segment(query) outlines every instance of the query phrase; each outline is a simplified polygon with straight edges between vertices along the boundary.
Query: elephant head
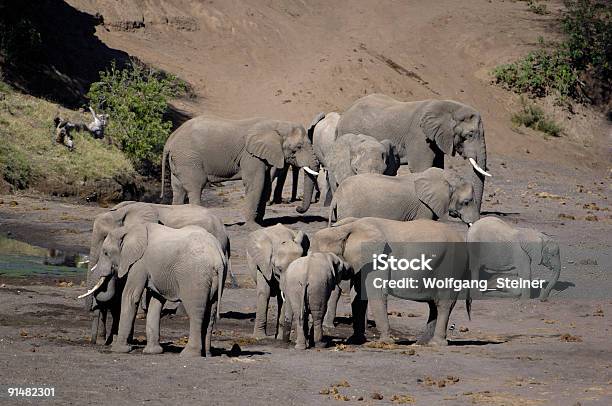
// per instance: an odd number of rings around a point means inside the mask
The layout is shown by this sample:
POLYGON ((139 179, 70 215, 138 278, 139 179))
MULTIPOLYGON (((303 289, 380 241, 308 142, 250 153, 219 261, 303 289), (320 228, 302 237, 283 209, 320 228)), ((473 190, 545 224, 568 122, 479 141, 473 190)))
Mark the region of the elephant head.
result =
POLYGON ((287 164, 303 168, 305 173, 304 194, 302 205, 296 209, 301 214, 309 209, 319 167, 319 163, 314 153, 311 141, 307 132, 302 125, 289 122, 273 121, 263 121, 252 127, 247 134, 246 143, 246 151, 252 155, 264 160, 271 166, 281 169, 287 164))
POLYGON ((438 218, 442 218, 447 213, 452 217, 458 218, 467 224, 471 224, 479 219, 479 212, 475 204, 473 189, 472 185, 466 182, 449 172, 438 168, 430 168, 420 173, 414 174, 414 182, 415 192, 419 200, 429 208, 438 218))
POLYGON ((135 263, 142 258, 146 249, 148 242, 148 229, 146 224, 138 224, 136 225, 121 227, 110 232, 105 239, 102 245, 99 258, 95 266, 91 269, 92 279, 97 280, 96 284, 84 294, 78 297, 81 298, 93 295, 97 301, 102 301, 100 297, 107 298, 112 298, 117 293, 116 284, 116 279, 124 277, 135 263))
POLYGON ((537 236, 536 240, 537 242, 531 251, 532 261, 537 264, 544 266, 553 272, 553 278, 548 283, 545 289, 540 292, 540 300, 546 301, 552 289, 558 280, 560 275, 561 268, 560 257, 560 251, 558 243, 549 236, 540 232, 536 232, 537 236))
POLYGON ((442 101, 434 100, 425 105, 421 119, 420 125, 428 140, 437 146, 437 148, 445 154, 453 156, 457 154, 470 161, 473 168, 472 179, 476 206, 480 212, 484 187, 484 176, 491 176, 486 170, 487 159, 484 129, 480 113, 468 105, 448 100, 442 101))
POLYGON ((308 250, 310 242, 308 236, 301 231, 293 231, 293 239, 280 239, 274 238, 274 228, 287 229, 283 226, 279 224, 266 229, 269 233, 257 233, 254 237, 248 250, 249 254, 253 257, 258 269, 266 280, 269 281, 273 278, 279 280, 280 276, 294 260, 305 255, 308 250))

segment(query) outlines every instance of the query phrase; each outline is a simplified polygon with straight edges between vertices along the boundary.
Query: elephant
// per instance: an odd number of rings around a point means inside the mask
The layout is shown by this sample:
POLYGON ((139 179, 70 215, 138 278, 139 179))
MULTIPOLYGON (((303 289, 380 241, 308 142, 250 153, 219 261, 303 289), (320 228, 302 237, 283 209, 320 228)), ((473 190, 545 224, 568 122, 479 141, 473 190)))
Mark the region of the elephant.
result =
POLYGON ((338 188, 333 198, 330 209, 329 223, 349 217, 375 217, 405 221, 417 219, 440 219, 448 213, 451 217, 457 217, 467 224, 475 222, 479 217, 479 212, 475 204, 472 185, 454 176, 451 172, 436 168, 429 168, 422 172, 396 176, 392 177, 378 174, 364 174, 356 175, 344 181, 338 188))
POLYGON ((294 260, 280 278, 280 288, 285 300, 284 311, 284 318, 283 339, 288 342, 294 317, 297 313, 296 342, 295 349, 306 349, 307 343, 306 339, 309 335, 309 315, 312 315, 313 323, 313 340, 315 347, 324 348, 322 322, 327 310, 327 304, 332 292, 342 280, 350 278, 350 266, 338 256, 332 253, 313 252, 304 257, 294 260))
POLYGON ((201 192, 207 183, 243 179, 246 197, 244 215, 246 222, 250 224, 261 224, 265 213, 265 207, 271 193, 271 168, 283 169, 286 164, 303 167, 306 172, 303 203, 296 211, 303 213, 309 208, 319 165, 304 127, 297 123, 258 118, 239 120, 232 120, 199 116, 185 122, 169 137, 164 147, 162 159, 162 198, 164 185, 166 159, 169 163, 173 196, 173 204, 183 204, 187 195, 190 204, 201 204, 201 192))
MULTIPOLYGON (((112 231, 105 238, 94 274, 99 282, 84 295, 96 295, 99 288, 110 278, 125 279, 125 285, 121 294, 121 314, 117 339, 112 342, 112 351, 126 353, 131 351, 127 338, 132 330, 138 305, 145 288, 152 295, 146 325, 147 343, 143 353, 157 354, 163 352, 159 342, 159 324, 162 307, 165 301, 182 301, 190 321, 190 330, 188 342, 182 352, 181 356, 201 356, 203 345, 206 356, 210 356, 212 331, 215 320, 219 315, 219 305, 228 266, 227 259, 218 240, 210 233, 198 226, 191 226, 175 229, 158 224, 148 223, 122 227, 112 231)), ((104 292, 114 295, 117 291, 104 292)))
MULTIPOLYGON (((109 211, 99 215, 94 220, 89 257, 89 269, 87 281, 87 287, 92 288, 97 281, 92 272, 99 260, 102 245, 107 235, 112 231, 124 226, 146 223, 159 223, 172 228, 179 228, 189 225, 196 225, 202 227, 217 238, 228 260, 230 256, 230 241, 223 222, 209 210, 201 206, 191 205, 174 206, 130 201, 125 201, 113 207, 109 211)), ((96 344, 100 326, 102 329, 101 333, 106 339, 106 320, 109 309, 113 318, 113 325, 107 341, 111 339, 118 326, 120 300, 120 295, 108 295, 104 293, 105 289, 100 289, 95 299, 90 296, 86 302, 87 310, 95 313, 92 321, 91 342, 96 344)), ((110 285, 111 289, 120 289, 119 282, 114 278, 110 278, 103 287, 110 285)))
MULTIPOLYGON (((561 269, 559 244, 550 237, 536 230, 529 228, 517 228, 496 217, 486 217, 477 221, 468 229, 467 238, 469 250, 472 279, 480 280, 484 276, 490 283, 497 275, 510 273, 516 275, 522 279, 531 281, 532 273, 532 265, 543 265, 553 272, 553 276, 547 285, 540 293, 540 300, 545 301, 559 278, 561 269)), ((519 295, 523 299, 530 298, 530 286, 522 289, 503 291, 489 291, 483 292, 483 296, 504 297, 515 297, 519 295)))
MULTIPOLYGON (((362 219, 347 218, 330 227, 318 231, 313 237, 311 247, 312 252, 331 252, 343 258, 350 266, 353 274, 351 281, 357 295, 352 302, 353 326, 353 334, 348 341, 354 343, 363 343, 365 339, 366 311, 370 296, 366 295, 369 281, 367 277, 369 273, 363 274, 366 270, 372 254, 368 249, 383 244, 402 244, 408 253, 403 255, 404 258, 415 258, 423 254, 423 247, 428 247, 433 270, 419 271, 411 271, 414 278, 436 277, 440 279, 451 278, 458 280, 469 280, 468 255, 463 236, 454 230, 447 224, 430 220, 416 220, 407 222, 368 217, 362 219)), ((418 291, 410 290, 399 291, 387 290, 379 297, 373 297, 369 300, 373 317, 380 335, 380 341, 391 341, 385 294, 390 293, 403 298, 427 303, 429 307, 429 315, 425 331, 418 340, 419 344, 447 345, 446 334, 450 314, 461 292, 450 289, 423 288, 418 291)), ((468 293, 466 304, 469 316, 471 307, 468 293)))
POLYGON ((325 168, 327 176, 327 190, 329 194, 325 198, 325 205, 329 205, 330 200, 338 185, 351 176, 364 173, 374 173, 395 176, 400 166, 400 158, 396 147, 388 138, 380 141, 373 137, 363 134, 344 134, 338 135, 336 131, 337 124, 340 118, 339 113, 331 112, 326 115, 318 114, 313 121, 314 127, 312 134, 312 141, 315 154, 320 164, 325 168))
POLYGON ((473 167, 472 179, 476 206, 480 212, 484 187, 484 176, 491 176, 486 170, 487 159, 484 129, 480 113, 472 107, 459 102, 448 100, 430 100, 410 102, 401 102, 383 94, 372 94, 356 100, 341 116, 338 122, 337 131, 339 135, 350 133, 361 133, 369 135, 379 140, 388 139, 398 148, 401 164, 408 165, 411 172, 420 172, 430 167, 444 168, 444 155, 453 156, 457 154, 470 162, 473 167))
POLYGON ((309 237, 301 231, 294 231, 281 224, 259 229, 249 234, 246 251, 247 265, 250 274, 257 287, 257 306, 255 323, 253 335, 257 338, 266 337, 268 304, 271 296, 277 296, 276 337, 279 337, 280 318, 282 311, 283 300, 280 294, 279 285, 280 276, 287 268, 292 261, 306 254, 309 247, 309 237))

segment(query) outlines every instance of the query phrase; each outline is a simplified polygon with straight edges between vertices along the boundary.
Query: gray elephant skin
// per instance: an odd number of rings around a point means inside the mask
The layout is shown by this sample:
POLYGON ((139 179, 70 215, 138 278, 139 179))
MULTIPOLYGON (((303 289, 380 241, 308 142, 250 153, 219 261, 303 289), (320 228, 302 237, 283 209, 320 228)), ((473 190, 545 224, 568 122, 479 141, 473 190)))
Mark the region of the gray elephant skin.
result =
MULTIPOLYGON (((550 237, 534 229, 515 227, 496 217, 485 217, 474 223, 468 231, 467 238, 470 256, 470 267, 473 279, 480 279, 493 280, 500 276, 517 275, 524 280, 532 280, 532 265, 542 265, 552 271, 553 275, 545 288, 540 291, 540 300, 546 300, 559 278, 561 269, 559 244, 550 237)), ((530 298, 530 287, 518 290, 498 291, 488 291, 483 293, 484 297, 520 297, 524 299, 530 298)))
POLYGON ((242 179, 245 186, 246 199, 244 210, 245 220, 249 223, 262 223, 266 205, 271 193, 271 168, 284 169, 287 164, 306 168, 311 172, 305 177, 304 200, 298 212, 305 212, 309 207, 319 166, 306 131, 302 125, 296 123, 258 118, 239 120, 232 120, 200 116, 187 121, 172 134, 165 144, 162 160, 162 197, 166 159, 170 165, 173 196, 173 204, 183 204, 186 196, 191 204, 200 204, 202 190, 207 183, 242 179))
POLYGON ((255 323, 253 336, 257 338, 262 338, 266 336, 268 306, 270 297, 276 296, 277 300, 276 332, 275 336, 279 339, 280 319, 282 312, 283 301, 280 293, 279 284, 280 278, 291 262, 307 253, 309 246, 309 237, 301 231, 294 231, 281 224, 272 226, 254 231, 249 236, 246 249, 247 265, 250 274, 256 284, 257 294, 257 306, 255 323))
POLYGON ((413 173, 423 171, 430 167, 444 168, 444 155, 453 156, 457 154, 470 161, 473 167, 471 178, 474 188, 476 205, 480 212, 485 176, 491 176, 486 171, 487 159, 484 129, 480 113, 472 107, 455 101, 445 100, 430 100, 410 102, 401 102, 381 94, 372 94, 357 100, 342 114, 338 123, 338 134, 360 133, 369 135, 379 140, 389 139, 396 145, 402 164, 407 164, 413 173))
MULTIPOLYGON (((131 348, 127 341, 133 326, 138 304, 146 287, 152 296, 147 317, 147 344, 144 353, 161 353, 162 349, 159 343, 159 326, 161 310, 165 301, 181 301, 186 309, 190 326, 188 343, 180 354, 184 356, 201 356, 203 347, 206 355, 210 357, 212 330, 218 311, 228 264, 227 260, 217 239, 201 227, 192 226, 176 229, 157 224, 140 224, 120 228, 109 233, 102 246, 101 255, 93 274, 100 282, 95 286, 100 286, 106 279, 114 277, 125 280, 125 285, 121 294, 121 314, 117 339, 113 341, 112 352, 129 352, 131 348)), ((118 292, 107 292, 114 295, 118 292)), ((96 288, 91 294, 96 294, 96 288)))
POLYGON ((332 293, 337 287, 341 280, 351 278, 351 268, 344 260, 332 253, 313 252, 304 257, 299 258, 293 261, 285 272, 281 274, 280 287, 285 297, 283 339, 288 342, 294 318, 297 314, 296 337, 295 349, 306 349, 310 330, 309 321, 309 314, 313 318, 313 334, 312 339, 315 347, 324 347, 322 322, 327 310, 327 303, 332 293))
POLYGON ((331 197, 339 184, 347 178, 356 174, 371 173, 383 174, 392 176, 396 175, 400 165, 400 158, 396 146, 388 139, 379 140, 366 134, 337 134, 337 124, 340 119, 340 115, 334 111, 326 115, 320 114, 313 120, 315 124, 312 138, 313 147, 318 160, 327 172, 327 189, 331 194, 325 201, 327 206, 331 197))
POLYGON ((375 217, 405 221, 417 219, 436 219, 443 218, 446 214, 460 219, 467 224, 475 222, 480 216, 474 200, 473 188, 471 184, 464 181, 447 171, 437 168, 430 168, 422 172, 396 176, 388 176, 376 174, 363 174, 354 176, 344 181, 338 188, 333 198, 330 209, 329 222, 351 217, 375 217))
MULTIPOLYGON (((428 270, 423 276, 415 271, 415 278, 425 277, 452 278, 459 280, 469 279, 468 258, 467 248, 461 249, 465 244, 464 236, 456 232, 447 224, 430 220, 417 220, 406 222, 376 218, 347 218, 328 228, 318 231, 312 238, 311 250, 319 252, 331 252, 343 258, 353 270, 352 284, 357 294, 352 303, 353 325, 353 335, 348 341, 354 343, 365 342, 366 310, 369 302, 371 311, 382 341, 391 341, 385 294, 390 292, 386 291, 379 297, 374 297, 369 300, 362 299, 363 290, 361 273, 365 258, 371 258, 371 255, 363 255, 362 244, 434 243, 438 252, 431 252, 433 272, 428 270), (439 269, 445 270, 443 274, 438 274, 439 269), (452 255, 446 255, 452 250, 452 255)), ((429 315, 425 331, 418 339, 419 344, 447 345, 446 337, 449 317, 459 295, 451 289, 423 289, 413 298, 414 290, 391 292, 395 296, 427 303, 429 307, 429 315)), ((412 257, 417 258, 423 252, 412 252, 412 257)), ((469 298, 466 303, 469 315, 470 303, 469 298)), ((408 248, 420 244, 406 244, 408 248)))
MULTIPOLYGON (((201 206, 191 205, 174 206, 130 201, 125 201, 115 206, 105 213, 96 216, 93 227, 89 258, 89 270, 87 278, 87 286, 90 290, 98 280, 91 271, 98 262, 102 245, 107 235, 114 230, 124 226, 147 223, 158 223, 173 228, 179 228, 190 225, 200 226, 215 236, 219 242, 225 255, 229 260, 230 254, 230 241, 223 222, 209 210, 201 206)), ((116 334, 118 326, 120 300, 121 294, 110 294, 105 290, 108 286, 110 291, 121 290, 121 283, 114 277, 108 280, 98 291, 96 297, 88 296, 86 303, 87 310, 93 311, 93 316, 91 334, 91 342, 95 344, 99 335, 103 336, 108 344, 114 334, 116 334), (107 336, 106 321, 109 310, 113 319, 111 330, 107 336)))

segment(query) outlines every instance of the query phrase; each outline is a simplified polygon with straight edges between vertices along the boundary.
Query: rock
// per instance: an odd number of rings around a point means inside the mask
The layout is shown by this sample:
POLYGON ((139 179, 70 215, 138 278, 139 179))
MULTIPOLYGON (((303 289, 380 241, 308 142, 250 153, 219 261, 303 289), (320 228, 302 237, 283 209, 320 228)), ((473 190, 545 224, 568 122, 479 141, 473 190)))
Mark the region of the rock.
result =
POLYGON ((586 221, 592 221, 596 222, 599 221, 598 217, 596 215, 590 214, 589 216, 588 214, 585 218, 586 221))
POLYGON ((579 264, 582 265, 598 265, 598 263, 596 260, 588 258, 589 259, 584 259, 579 261, 579 264))
POLYGON ((380 400, 384 399, 384 396, 381 394, 377 392, 375 392, 371 394, 371 398, 375 400, 380 400))

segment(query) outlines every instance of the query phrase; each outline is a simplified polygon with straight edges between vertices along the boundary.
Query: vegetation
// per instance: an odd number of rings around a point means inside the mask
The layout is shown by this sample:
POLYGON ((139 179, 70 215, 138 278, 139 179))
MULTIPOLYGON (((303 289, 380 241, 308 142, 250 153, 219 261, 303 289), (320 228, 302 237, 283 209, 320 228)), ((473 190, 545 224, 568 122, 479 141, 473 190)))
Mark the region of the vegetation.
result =
POLYGON ((547 118, 542 108, 528 102, 521 96, 521 103, 522 107, 520 111, 514 114, 511 119, 514 124, 518 126, 525 126, 552 136, 556 137, 560 136, 563 130, 561 126, 560 126, 551 119, 547 118))
POLYGON ((109 125, 106 132, 127 156, 140 173, 149 174, 156 172, 159 168, 163 147, 173 124, 163 118, 168 109, 168 99, 179 95, 185 92, 186 88, 185 84, 175 77, 143 66, 134 61, 126 69, 119 69, 113 64, 110 69, 100 73, 100 81, 93 83, 87 95, 93 106, 110 115, 109 125))
POLYGON ((549 14, 549 12, 546 5, 533 0, 527 0, 527 5, 530 11, 536 14, 542 15, 549 14))
POLYGON ((601 0, 565 0, 566 10, 563 15, 561 27, 567 39, 549 48, 545 47, 544 41, 540 38, 540 48, 528 54, 521 60, 496 67, 492 73, 499 84, 518 93, 526 93, 539 97, 552 94, 563 100, 569 97, 583 101, 594 100, 590 95, 594 86, 587 87, 584 80, 578 79, 586 76, 598 83, 597 88, 604 88, 603 103, 609 101, 612 76, 612 4, 601 0))
POLYGON ((73 132, 76 149, 71 152, 65 146, 54 143, 53 117, 58 113, 74 122, 89 122, 91 115, 64 109, 55 104, 13 91, 7 84, 0 82, 0 176, 15 188, 20 189, 40 185, 77 185, 100 179, 111 179, 121 174, 135 174, 132 165, 117 148, 94 139, 89 134, 82 132, 73 132))

